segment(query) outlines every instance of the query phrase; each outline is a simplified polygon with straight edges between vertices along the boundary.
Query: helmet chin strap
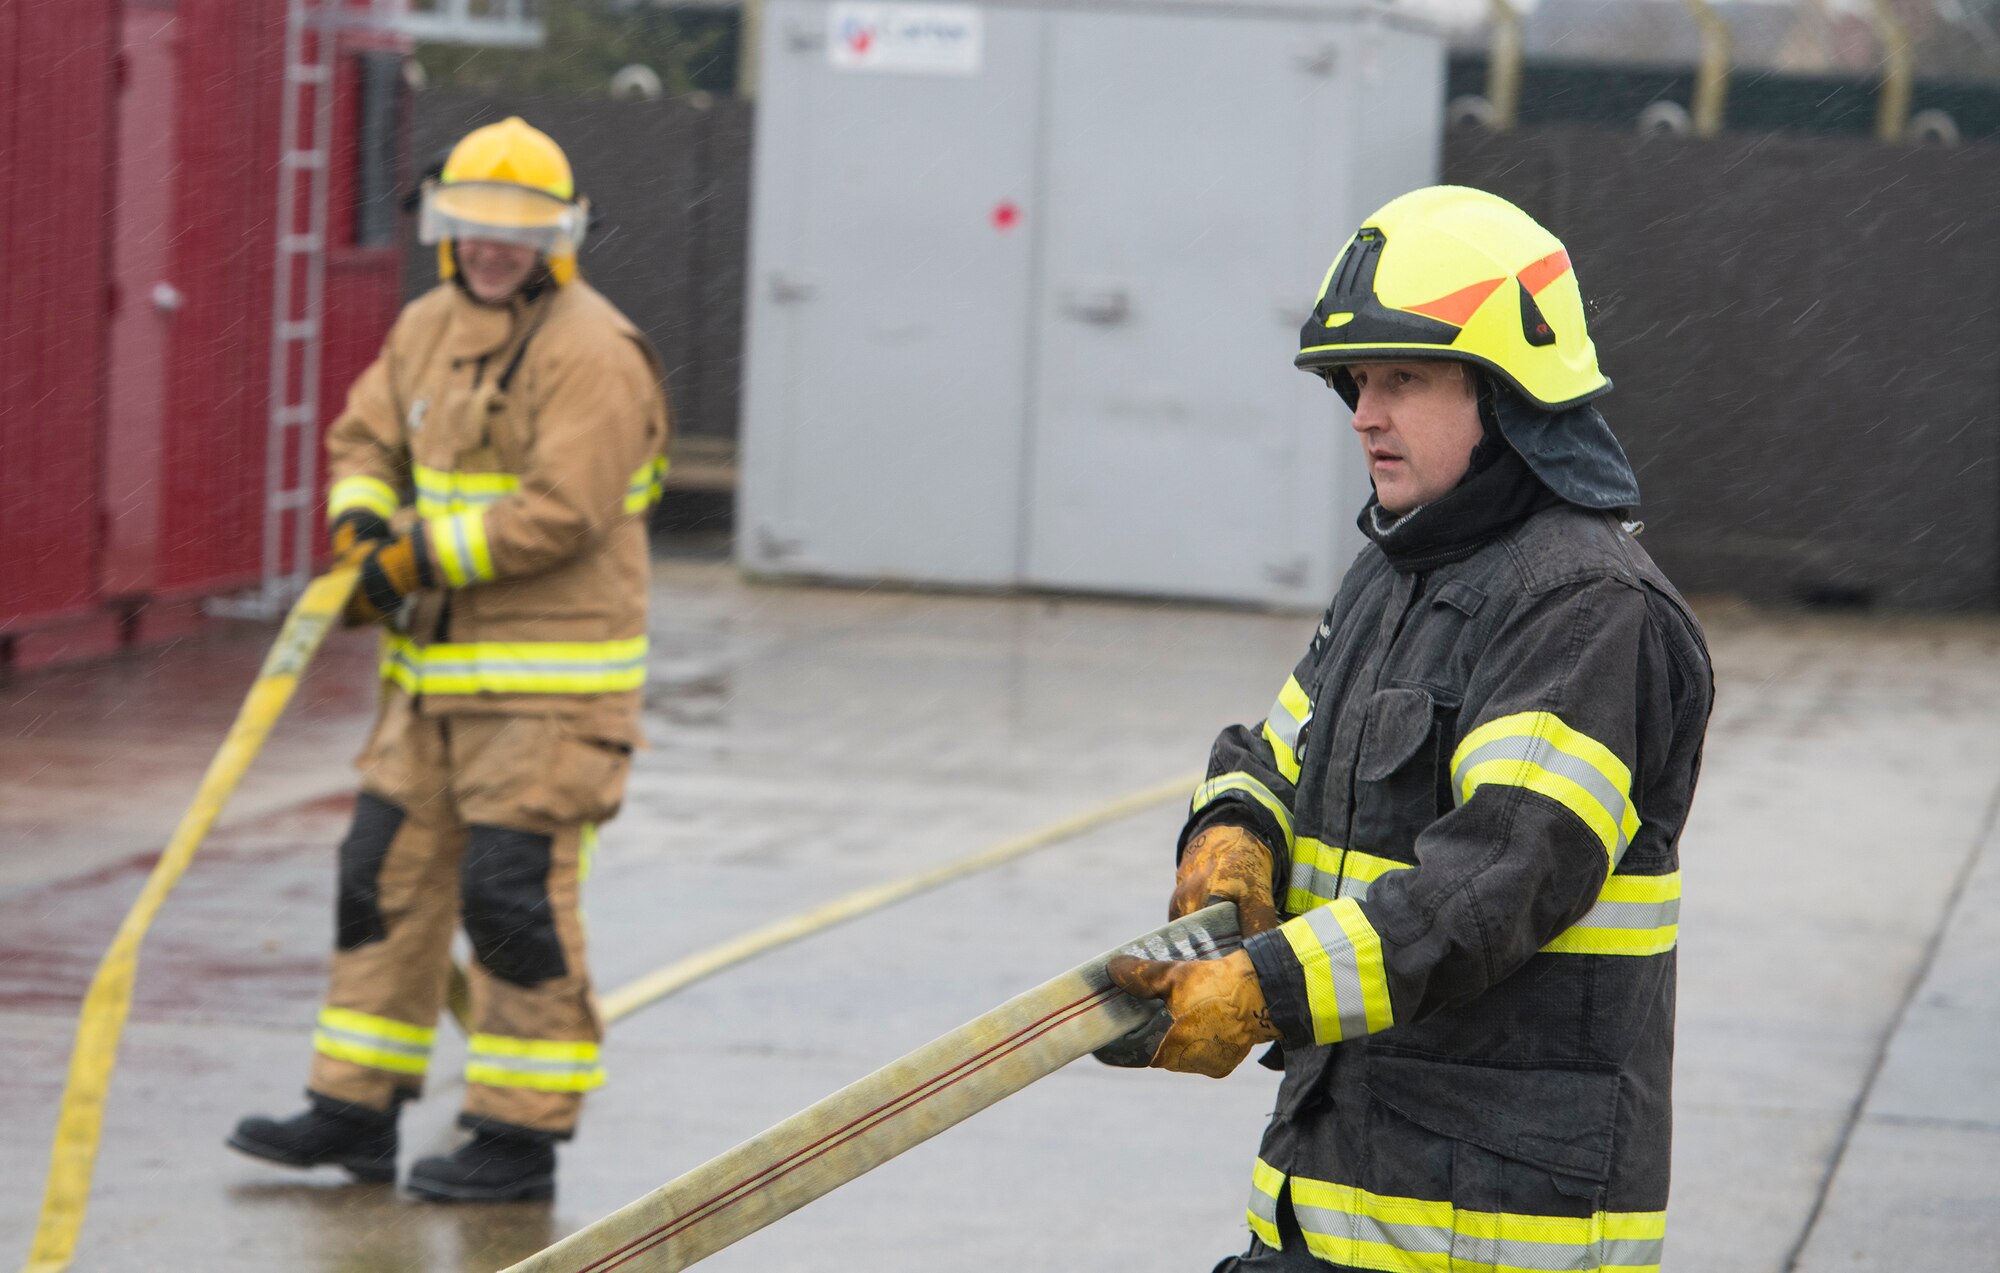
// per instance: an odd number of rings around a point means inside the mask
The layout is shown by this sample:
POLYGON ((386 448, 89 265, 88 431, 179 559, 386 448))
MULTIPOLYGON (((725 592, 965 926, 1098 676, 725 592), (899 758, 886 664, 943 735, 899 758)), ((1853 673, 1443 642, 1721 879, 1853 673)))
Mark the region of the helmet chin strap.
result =
POLYGON ((1477 397, 1479 417, 1482 425, 1482 437, 1472 450, 1467 477, 1479 473, 1489 468, 1512 449, 1501 430, 1493 400, 1493 391, 1490 379, 1484 372, 1468 367, 1468 375, 1472 377, 1477 397))
POLYGON ((452 266, 450 278, 466 298, 477 304, 498 308, 510 304, 516 297, 532 303, 556 284, 546 255, 538 254, 532 267, 522 283, 504 297, 490 301, 480 297, 472 290, 458 256, 458 240, 448 240, 452 266))

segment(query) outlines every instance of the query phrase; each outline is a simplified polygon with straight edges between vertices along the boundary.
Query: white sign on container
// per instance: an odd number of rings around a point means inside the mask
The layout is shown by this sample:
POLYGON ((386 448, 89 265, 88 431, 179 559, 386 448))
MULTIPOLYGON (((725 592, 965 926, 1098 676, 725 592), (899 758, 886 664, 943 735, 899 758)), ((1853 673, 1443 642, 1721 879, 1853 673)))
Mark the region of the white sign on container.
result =
POLYGON ((835 3, 829 7, 828 53, 832 66, 844 70, 947 75, 974 75, 982 69, 982 11, 970 5, 835 3))

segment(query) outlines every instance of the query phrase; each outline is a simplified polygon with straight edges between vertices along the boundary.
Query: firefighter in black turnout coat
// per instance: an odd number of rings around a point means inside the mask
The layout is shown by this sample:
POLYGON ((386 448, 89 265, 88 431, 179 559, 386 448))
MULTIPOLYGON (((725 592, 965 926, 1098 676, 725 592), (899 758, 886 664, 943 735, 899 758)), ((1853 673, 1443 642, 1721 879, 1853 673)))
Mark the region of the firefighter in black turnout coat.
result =
POLYGON ((1222 896, 1236 901, 1250 937, 1242 951, 1216 962, 1115 961, 1111 975, 1131 993, 1164 1000, 1174 1020, 1152 1065, 1222 1076, 1261 1041, 1279 1040, 1285 1078, 1251 1178, 1249 1250, 1216 1270, 1655 1271, 1661 1260, 1667 1202, 1680 838, 1693 796, 1713 683, 1696 620, 1623 521, 1639 497, 1629 463, 1592 401, 1611 387, 1597 366, 1575 274, 1561 243, 1517 207, 1477 190, 1435 186, 1393 200, 1365 223, 1330 269, 1296 357, 1351 406, 1376 493, 1361 513, 1364 547, 1265 722, 1222 732, 1182 836, 1174 915, 1222 896))

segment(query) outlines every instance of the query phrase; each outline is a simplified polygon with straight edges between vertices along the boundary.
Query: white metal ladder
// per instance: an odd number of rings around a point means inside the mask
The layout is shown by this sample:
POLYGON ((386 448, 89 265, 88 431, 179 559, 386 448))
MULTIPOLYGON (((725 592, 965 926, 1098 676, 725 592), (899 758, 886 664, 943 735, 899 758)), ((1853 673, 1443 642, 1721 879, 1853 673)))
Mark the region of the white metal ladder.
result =
POLYGON ((310 580, 317 541, 319 384, 324 330, 324 279, 329 246, 329 178, 338 34, 343 30, 389 30, 415 38, 517 46, 539 44, 543 34, 529 0, 485 0, 478 13, 470 0, 288 0, 274 248, 275 254, 260 588, 248 596, 210 605, 218 613, 267 618, 285 610, 310 580))
POLYGON ((278 177, 261 585, 251 607, 266 613, 279 612, 302 592, 311 575, 318 530, 313 513, 317 503, 318 395, 324 325, 324 277, 328 252, 329 182, 335 54, 342 0, 288 0, 278 177))

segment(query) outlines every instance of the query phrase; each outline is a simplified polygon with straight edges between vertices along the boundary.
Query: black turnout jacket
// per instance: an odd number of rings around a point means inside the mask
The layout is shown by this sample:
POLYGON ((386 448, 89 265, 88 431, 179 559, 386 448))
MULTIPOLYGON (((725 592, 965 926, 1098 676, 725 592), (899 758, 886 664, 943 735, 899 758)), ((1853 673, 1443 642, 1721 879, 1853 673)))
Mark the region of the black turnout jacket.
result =
POLYGON ((1457 562, 1404 574, 1373 544, 1357 560, 1265 723, 1222 732, 1183 836, 1217 820, 1246 824, 1274 849, 1282 926, 1247 943, 1282 1042, 1285 1078, 1254 1174, 1249 1223, 1264 1244, 1281 1247, 1277 1207, 1285 1193, 1311 1255, 1338 1268, 1651 1271, 1659 1264, 1667 1203, 1680 835, 1692 800, 1713 686, 1705 645, 1687 605, 1613 513, 1546 505, 1457 562))

